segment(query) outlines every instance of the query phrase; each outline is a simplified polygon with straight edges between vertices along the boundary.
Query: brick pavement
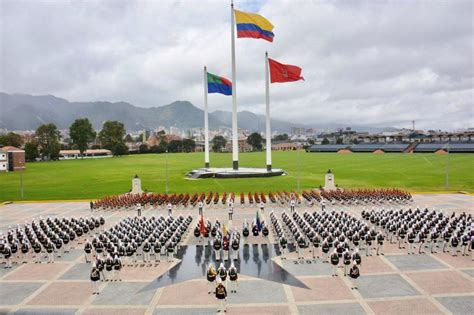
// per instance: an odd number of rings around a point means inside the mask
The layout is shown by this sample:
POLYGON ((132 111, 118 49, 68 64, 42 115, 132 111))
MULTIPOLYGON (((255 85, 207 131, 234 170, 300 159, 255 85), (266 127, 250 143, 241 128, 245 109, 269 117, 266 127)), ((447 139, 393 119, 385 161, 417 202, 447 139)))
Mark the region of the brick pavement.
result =
MULTIPOLYGON (((341 273, 339 277, 331 277, 329 266, 317 261, 310 264, 295 264, 291 257, 283 261, 277 256, 274 261, 307 285, 309 289, 300 288, 250 277, 240 277, 238 293, 229 294, 227 314, 392 314, 474 314, 474 263, 470 257, 459 256, 455 257, 443 253, 408 256, 404 250, 399 250, 397 246, 386 244, 384 256, 363 257, 361 276, 357 282, 359 290, 351 290, 349 281, 341 273)), ((92 295, 89 277, 90 265, 85 263, 81 249, 72 251, 54 264, 23 264, 7 270, 0 266, 0 313, 27 314, 216 314, 216 299, 207 293, 206 279, 196 279, 153 290, 143 290, 151 281, 171 268, 171 264, 163 262, 158 266, 148 267, 124 267, 122 274, 123 282, 105 282, 101 284, 100 295, 92 295)), ((87 203, 70 202, 66 203, 37 203, 11 204, 0 207, 0 231, 35 217, 52 215, 69 216, 86 216, 90 214, 87 203)), ((415 195, 414 205, 427 206, 448 211, 466 211, 473 213, 474 197, 465 195, 415 195)), ((255 217, 255 208, 238 208, 235 212, 233 225, 239 227, 245 218, 250 221, 255 217)), ((98 212, 106 218, 106 225, 109 226, 126 216, 135 214, 124 212, 98 212)), ((227 222, 226 210, 221 209, 205 209, 205 216, 227 222)), ((197 219, 197 209, 180 209, 173 214, 193 214, 197 219)), ((165 210, 144 210, 144 216, 165 214, 165 210)), ((357 215, 362 207, 341 207, 357 215)), ((193 236, 186 239, 186 244, 197 244, 193 236)), ((261 239, 249 238, 248 243, 262 243, 261 239)), ((278 215, 282 209, 274 209, 278 215)), ((297 211, 307 210, 303 207, 297 211)))

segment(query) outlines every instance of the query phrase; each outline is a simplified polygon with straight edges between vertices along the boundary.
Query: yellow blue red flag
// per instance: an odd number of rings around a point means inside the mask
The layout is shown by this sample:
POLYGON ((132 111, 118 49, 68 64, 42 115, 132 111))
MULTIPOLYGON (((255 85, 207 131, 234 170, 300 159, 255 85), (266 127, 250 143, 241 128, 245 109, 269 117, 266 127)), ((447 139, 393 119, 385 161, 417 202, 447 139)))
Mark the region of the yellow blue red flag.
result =
POLYGON ((263 39, 268 41, 273 42, 274 33, 272 31, 274 27, 267 19, 260 15, 252 13, 248 13, 237 10, 234 10, 237 30, 237 38, 250 38, 263 39))

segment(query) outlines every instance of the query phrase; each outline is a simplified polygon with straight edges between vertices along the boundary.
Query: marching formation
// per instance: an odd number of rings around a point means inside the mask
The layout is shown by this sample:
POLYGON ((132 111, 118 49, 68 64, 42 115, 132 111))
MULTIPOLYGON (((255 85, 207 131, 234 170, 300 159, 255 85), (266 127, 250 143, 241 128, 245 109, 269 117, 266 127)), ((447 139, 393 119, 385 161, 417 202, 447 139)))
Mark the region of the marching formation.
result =
POLYGON ((442 251, 446 253, 450 247, 452 256, 457 256, 457 252, 462 252, 462 256, 467 256, 470 249, 474 261, 474 235, 473 220, 472 216, 465 213, 447 215, 442 212, 426 209, 422 210, 418 208, 414 210, 410 209, 406 210, 385 210, 377 211, 373 210, 369 211, 362 211, 362 217, 376 228, 380 228, 387 234, 388 240, 392 243, 396 238, 400 249, 405 248, 405 244, 408 244, 408 254, 420 254, 424 253, 423 248, 429 245, 430 253, 436 253, 436 249, 439 248, 439 244, 442 240, 442 251))
POLYGON ((153 217, 149 218, 141 217, 127 218, 110 228, 94 237, 91 241, 87 240, 84 247, 86 262, 91 262, 94 257, 90 276, 93 288, 93 294, 99 294, 98 285, 99 281, 121 281, 120 275, 120 271, 124 265, 129 266, 136 266, 142 263, 146 266, 152 266, 151 255, 153 255, 155 265, 159 264, 162 256, 167 257, 167 261, 173 260, 183 236, 186 232, 192 220, 191 216, 186 217, 180 216, 176 219, 171 216, 165 218, 161 216, 157 218, 153 217), (137 261, 140 255, 142 262, 137 261))
POLYGON ((12 264, 21 262, 26 263, 32 258, 33 263, 42 263, 44 257, 47 257, 47 263, 54 263, 55 255, 60 258, 63 252, 69 252, 73 243, 79 238, 97 229, 105 224, 105 220, 103 217, 95 218, 67 218, 49 217, 45 219, 41 217, 38 219, 33 219, 31 223, 26 222, 24 225, 19 225, 15 228, 10 227, 5 235, 0 232, 0 253, 2 253, 5 263, 5 268, 12 268, 12 264))
POLYGON ((312 206, 316 204, 323 205, 326 201, 333 205, 340 204, 372 204, 374 205, 386 203, 404 203, 412 200, 411 193, 397 189, 366 189, 346 190, 338 189, 331 191, 322 190, 311 190, 300 193, 293 191, 262 192, 251 192, 238 194, 225 192, 221 194, 217 192, 185 194, 146 193, 138 194, 129 194, 113 196, 108 196, 91 203, 91 210, 134 210, 137 204, 153 208, 166 207, 195 207, 201 204, 212 207, 226 206, 229 202, 243 206, 257 206, 261 204, 270 204, 273 206, 281 206, 285 207, 292 203, 298 205, 312 206))

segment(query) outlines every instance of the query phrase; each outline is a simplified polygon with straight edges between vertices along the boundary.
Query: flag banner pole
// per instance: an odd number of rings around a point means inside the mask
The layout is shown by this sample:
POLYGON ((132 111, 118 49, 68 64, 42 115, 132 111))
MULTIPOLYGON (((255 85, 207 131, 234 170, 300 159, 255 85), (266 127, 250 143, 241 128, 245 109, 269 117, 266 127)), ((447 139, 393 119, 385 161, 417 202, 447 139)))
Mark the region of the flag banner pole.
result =
POLYGON ((210 167, 209 154, 209 137, 208 116, 208 86, 207 73, 207 69, 205 65, 204 68, 204 127, 205 149, 205 167, 206 169, 210 167))
POLYGON ((272 169, 271 143, 271 128, 270 107, 269 84, 269 80, 268 57, 268 52, 265 52, 265 83, 266 105, 266 161, 267 171, 271 171, 272 169))
POLYGON ((233 1, 231 1, 231 43, 232 65, 232 147, 233 169, 238 170, 238 139, 237 116, 237 111, 236 88, 236 71, 235 48, 235 25, 234 8, 233 1))

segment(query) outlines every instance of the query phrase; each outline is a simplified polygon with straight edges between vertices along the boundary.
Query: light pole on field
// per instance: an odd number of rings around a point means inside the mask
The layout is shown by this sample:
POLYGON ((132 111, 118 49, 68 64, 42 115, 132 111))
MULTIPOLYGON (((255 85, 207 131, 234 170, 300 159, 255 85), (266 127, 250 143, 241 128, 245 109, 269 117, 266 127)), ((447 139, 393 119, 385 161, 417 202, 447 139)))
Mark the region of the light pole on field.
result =
POLYGON ((24 189, 23 178, 24 164, 26 164, 22 161, 19 162, 20 166, 20 185, 21 199, 24 199, 24 189))
POLYGON ((168 150, 166 150, 165 153, 165 162, 166 160, 165 165, 166 163, 165 170, 165 178, 166 182, 165 191, 167 195, 168 193, 168 150))
POLYGON ((300 192, 300 168, 299 151, 300 151, 297 147, 297 191, 300 192))
POLYGON ((449 188, 449 154, 449 141, 447 144, 447 154, 446 161, 445 178, 445 189, 448 190, 449 188))

